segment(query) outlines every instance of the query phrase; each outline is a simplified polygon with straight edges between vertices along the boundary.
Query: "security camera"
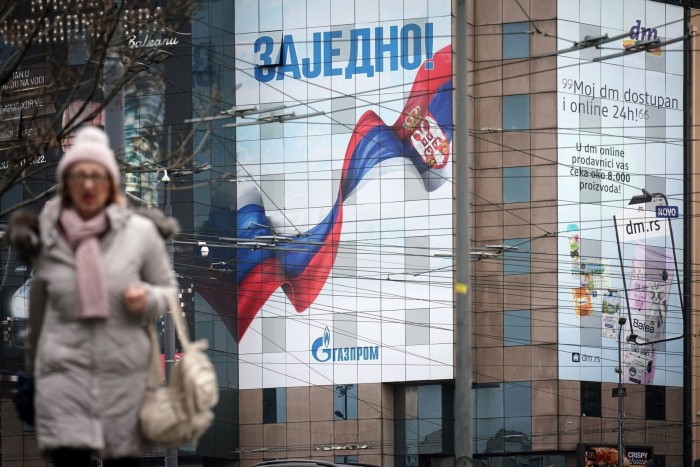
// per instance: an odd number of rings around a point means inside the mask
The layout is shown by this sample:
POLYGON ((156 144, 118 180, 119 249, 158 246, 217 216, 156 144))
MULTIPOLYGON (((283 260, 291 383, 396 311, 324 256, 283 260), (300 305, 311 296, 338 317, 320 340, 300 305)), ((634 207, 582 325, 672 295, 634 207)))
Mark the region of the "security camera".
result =
POLYGON ((206 244, 206 242, 198 242, 198 245, 201 247, 200 252, 202 257, 207 257, 209 254, 209 248, 206 244))

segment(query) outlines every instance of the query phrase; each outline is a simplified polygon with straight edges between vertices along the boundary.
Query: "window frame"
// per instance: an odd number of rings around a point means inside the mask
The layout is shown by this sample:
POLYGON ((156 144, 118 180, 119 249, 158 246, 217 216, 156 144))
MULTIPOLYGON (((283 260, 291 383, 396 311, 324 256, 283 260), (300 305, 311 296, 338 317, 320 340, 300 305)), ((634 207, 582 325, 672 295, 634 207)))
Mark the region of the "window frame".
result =
POLYGON ((286 423, 287 419, 287 398, 286 388, 282 387, 276 388, 263 388, 262 397, 262 414, 263 424, 286 423))
POLYGON ((503 23, 502 28, 502 57, 504 60, 517 59, 523 59, 530 58, 531 54, 530 26, 529 22, 514 22, 512 23, 503 23), (526 48, 522 44, 527 40, 526 51, 524 56, 522 50, 526 48))
POLYGON ((504 244, 507 246, 517 246, 518 250, 512 250, 506 249, 503 254, 503 274, 508 276, 515 275, 530 274, 531 270, 531 238, 513 238, 504 240, 504 244))
POLYGON ((649 385, 645 385, 645 420, 665 421, 666 417, 667 408, 666 399, 666 386, 649 385))
POLYGON ((474 454, 495 453, 529 452, 532 448, 532 381, 527 381, 475 384, 473 386, 474 428, 474 454), (487 398, 485 403, 480 402, 480 394, 487 398), (524 428, 519 434, 517 428, 524 428), (503 434, 500 438, 494 435, 503 434))
POLYGON ((527 309, 523 309, 519 310, 504 310, 503 315, 503 341, 504 347, 509 347, 527 345, 531 345, 531 310, 527 309), (508 332, 514 328, 525 327, 525 319, 527 322, 527 327, 525 331, 527 335, 526 339, 521 336, 520 333, 516 333, 508 332), (507 323, 508 319, 510 321, 518 321, 521 323, 507 323), (527 316, 518 316, 522 314, 527 316))
POLYGON ((334 407, 333 411, 335 420, 354 420, 358 419, 358 384, 338 384, 333 386, 333 403, 334 407), (343 413, 344 417, 340 417, 338 413, 343 413), (347 410, 346 407, 346 401, 347 403, 347 410))
POLYGON ((601 417, 602 413, 602 383, 595 381, 580 381, 580 408, 581 416, 594 417, 601 417))
POLYGON ((522 203, 531 201, 531 166, 516 166, 514 167, 505 167, 502 169, 503 191, 502 195, 503 203, 522 203), (526 181, 526 188, 522 186, 526 181))
POLYGON ((513 94, 502 96, 502 127, 503 131, 526 131, 531 129, 531 94, 513 94), (523 106, 527 108, 521 113, 514 111, 523 106))

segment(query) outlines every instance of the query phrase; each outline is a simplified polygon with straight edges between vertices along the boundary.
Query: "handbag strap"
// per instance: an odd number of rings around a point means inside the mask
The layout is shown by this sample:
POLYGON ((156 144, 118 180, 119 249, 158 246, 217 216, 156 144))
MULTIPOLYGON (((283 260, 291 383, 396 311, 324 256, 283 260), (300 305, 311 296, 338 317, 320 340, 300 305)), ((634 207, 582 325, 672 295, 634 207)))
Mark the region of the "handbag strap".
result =
POLYGON ((169 305, 168 313, 172 315, 172 320, 179 340, 184 352, 191 344, 191 340, 190 340, 186 322, 182 316, 182 311, 179 299, 176 292, 172 291, 171 293, 165 292, 166 297, 169 305))
POLYGON ((156 388, 161 385, 162 379, 161 375, 160 352, 160 347, 159 340, 156 333, 154 324, 150 319, 146 329, 147 333, 151 342, 151 354, 149 367, 147 377, 147 388, 156 388))
MULTIPOLYGON (((167 313, 171 314, 175 330, 184 352, 188 349, 191 343, 186 323, 182 315, 182 311, 178 297, 175 291, 163 290, 165 296, 169 305, 167 313)), ((153 321, 150 319, 147 328, 147 333, 151 342, 151 355, 147 381, 148 387, 153 388, 160 386, 162 381, 160 356, 161 354, 160 344, 153 321)))

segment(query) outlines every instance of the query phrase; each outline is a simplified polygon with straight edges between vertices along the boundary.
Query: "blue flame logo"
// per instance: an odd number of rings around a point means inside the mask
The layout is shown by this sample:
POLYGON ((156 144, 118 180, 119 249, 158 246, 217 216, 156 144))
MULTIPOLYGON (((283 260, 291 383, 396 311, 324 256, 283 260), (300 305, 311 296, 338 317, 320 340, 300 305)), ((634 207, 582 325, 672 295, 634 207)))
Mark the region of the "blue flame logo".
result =
POLYGON ((332 356, 332 350, 329 348, 331 335, 330 331, 328 327, 326 327, 322 337, 318 337, 312 344, 311 351, 312 356, 316 361, 321 362, 326 362, 330 360, 332 356))

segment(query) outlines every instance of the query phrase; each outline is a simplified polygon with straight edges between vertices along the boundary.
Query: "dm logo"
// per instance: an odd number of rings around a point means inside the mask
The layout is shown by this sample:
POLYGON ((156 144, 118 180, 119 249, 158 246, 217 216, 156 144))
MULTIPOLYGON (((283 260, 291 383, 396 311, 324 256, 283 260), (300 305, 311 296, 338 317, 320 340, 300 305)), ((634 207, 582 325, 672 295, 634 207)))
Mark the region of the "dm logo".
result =
MULTIPOLYGON (((648 28, 642 25, 640 20, 636 20, 636 22, 631 26, 629 39, 623 39, 623 48, 627 49, 641 42, 658 40, 658 32, 656 28, 648 28)), ((655 56, 661 56, 662 52, 661 47, 647 50, 649 54, 655 56)))
POLYGON ((584 354, 577 352, 573 352, 571 355, 572 362, 577 363, 600 363, 601 359, 599 356, 595 356, 584 354))
POLYGON ((379 360, 379 346, 372 346, 331 348, 331 333, 328 327, 325 327, 323 335, 314 340, 311 346, 311 356, 318 362, 322 363, 330 361, 349 361, 372 360, 379 360))

